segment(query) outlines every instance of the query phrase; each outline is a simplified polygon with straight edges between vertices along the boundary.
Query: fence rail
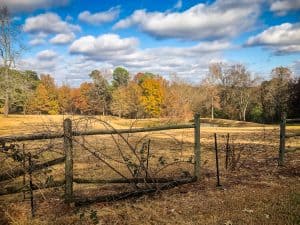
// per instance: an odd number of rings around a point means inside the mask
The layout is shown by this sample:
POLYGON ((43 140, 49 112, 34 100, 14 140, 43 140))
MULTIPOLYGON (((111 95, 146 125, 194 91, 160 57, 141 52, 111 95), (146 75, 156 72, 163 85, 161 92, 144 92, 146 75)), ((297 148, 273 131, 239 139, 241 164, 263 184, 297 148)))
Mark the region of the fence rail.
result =
MULTIPOLYGON (((65 202, 69 203, 75 201, 73 194, 73 183, 123 183, 161 183, 160 191, 161 190, 165 189, 185 183, 196 181, 200 178, 200 115, 196 114, 194 117, 194 123, 167 125, 141 128, 123 129, 116 129, 112 128, 107 130, 100 129, 84 131, 77 131, 72 129, 72 121, 69 119, 65 119, 63 123, 64 132, 58 133, 39 133, 16 136, 4 136, 0 137, 0 146, 5 147, 6 143, 41 140, 54 139, 63 138, 64 142, 63 146, 64 150, 65 156, 39 164, 34 165, 30 168, 17 168, 8 172, 0 174, 0 182, 3 181, 12 179, 23 175, 30 171, 30 173, 61 163, 65 162, 65 179, 61 181, 56 181, 52 184, 41 184, 43 185, 30 184, 30 191, 42 188, 49 188, 64 185, 65 191, 65 202), (156 131, 180 129, 188 129, 193 127, 194 131, 194 172, 193 176, 183 179, 179 179, 140 177, 136 177, 124 179, 104 180, 92 180, 73 177, 73 137, 79 136, 96 135, 106 135, 130 133, 151 132, 156 131)), ((114 199, 122 199, 126 196, 136 196, 140 194, 157 191, 157 187, 154 187, 148 190, 142 190, 136 191, 130 194, 127 193, 114 196, 100 196, 93 199, 79 199, 76 200, 78 204, 84 204, 91 201, 114 199)), ((20 192, 25 188, 24 184, 22 187, 9 187, 1 191, 0 190, 0 195, 20 192)))
MULTIPOLYGON (((0 182, 3 181, 13 179, 23 175, 27 173, 29 169, 30 168, 18 168, 11 170, 11 171, 0 174, 0 182)), ((60 157, 62 158, 59 158, 52 160, 39 164, 35 164, 31 169, 32 172, 40 170, 65 162, 65 157, 60 157)))
MULTIPOLYGON (((101 129, 97 129, 89 131, 72 131, 72 136, 78 136, 99 135, 119 134, 130 133, 134 133, 145 132, 158 131, 165 130, 180 129, 195 128, 195 126, 192 122, 188 124, 181 124, 171 125, 159 126, 143 128, 121 129, 107 130, 101 129)), ((32 134, 13 136, 0 136, 0 143, 5 143, 18 142, 27 141, 42 140, 53 139, 64 138, 64 134, 63 132, 61 133, 51 133, 53 134, 46 133, 32 134)))
POLYGON ((293 122, 297 122, 296 123, 300 122, 300 118, 297 118, 293 119, 286 119, 286 122, 291 122, 289 123, 293 122))
MULTIPOLYGON (((94 179, 78 178, 74 178, 72 183, 81 184, 125 184, 132 183, 136 184, 141 183, 156 184, 174 182, 178 181, 178 179, 172 178, 136 178, 122 179, 124 178, 116 179, 112 179, 108 180, 104 179, 94 179)), ((64 186, 66 182, 65 180, 56 180, 48 183, 40 184, 33 184, 32 186, 32 190, 37 190, 64 186)), ((23 185, 21 186, 10 186, 0 189, 0 196, 2 195, 6 195, 18 193, 23 192, 24 189, 28 188, 28 185, 23 185)), ((184 178, 182 178, 182 180, 191 179, 188 177, 184 178)))

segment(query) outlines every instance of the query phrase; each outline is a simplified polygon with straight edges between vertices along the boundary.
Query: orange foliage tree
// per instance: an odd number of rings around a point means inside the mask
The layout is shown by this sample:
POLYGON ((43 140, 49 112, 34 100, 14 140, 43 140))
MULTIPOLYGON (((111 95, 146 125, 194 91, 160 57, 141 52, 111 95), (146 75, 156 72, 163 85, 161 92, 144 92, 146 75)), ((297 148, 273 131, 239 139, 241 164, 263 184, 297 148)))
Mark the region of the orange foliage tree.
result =
POLYGON ((72 112, 72 103, 71 88, 67 85, 62 85, 62 86, 58 88, 58 96, 59 112, 63 114, 72 112))
POLYGON ((55 84, 54 79, 49 75, 41 75, 41 80, 33 96, 31 103, 29 105, 29 111, 32 112, 36 112, 44 114, 51 114, 51 115, 60 113, 59 112, 59 108, 57 92, 57 88, 55 84))
POLYGON ((87 114, 91 113, 92 109, 92 107, 90 103, 90 99, 89 98, 91 90, 93 85, 91 83, 85 82, 81 84, 79 88, 77 88, 73 89, 71 93, 73 105, 74 112, 76 112, 82 114, 87 114))

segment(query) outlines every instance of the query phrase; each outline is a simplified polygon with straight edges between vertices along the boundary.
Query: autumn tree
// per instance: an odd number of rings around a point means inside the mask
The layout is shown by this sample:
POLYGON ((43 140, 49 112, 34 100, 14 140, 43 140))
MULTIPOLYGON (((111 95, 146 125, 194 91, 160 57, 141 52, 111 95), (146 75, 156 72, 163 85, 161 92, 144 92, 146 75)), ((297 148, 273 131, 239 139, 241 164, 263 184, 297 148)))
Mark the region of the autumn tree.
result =
POLYGON ((93 86, 93 84, 92 83, 84 82, 82 82, 79 88, 75 88, 71 90, 72 104, 73 112, 81 114, 89 114, 92 112, 92 108, 90 100, 90 93, 93 86))
POLYGON ((70 113, 72 110, 72 101, 71 90, 70 86, 63 84, 62 86, 58 88, 57 92, 58 94, 58 98, 59 112, 63 114, 68 113, 66 112, 70 113))
POLYGON ((130 110, 129 103, 130 99, 129 92, 130 90, 125 86, 121 86, 117 88, 117 89, 113 91, 112 96, 112 100, 111 109, 112 113, 117 115, 120 117, 126 116, 128 115, 130 110))
POLYGON ((166 117, 172 118, 178 120, 176 119, 186 120, 192 118, 193 110, 192 112, 193 106, 193 102, 195 94, 194 89, 191 85, 186 83, 182 80, 175 76, 171 82, 164 82, 165 84, 165 90, 164 92, 165 94, 163 106, 163 115, 166 117))
POLYGON ((161 115, 163 102, 164 102, 164 95, 165 95, 163 87, 163 80, 162 78, 157 76, 158 77, 152 78, 142 78, 143 80, 144 81, 140 82, 141 91, 142 89, 141 103, 144 109, 145 115, 149 117, 158 117, 161 115))
POLYGON ((271 74, 273 79, 266 81, 262 82, 260 90, 260 96, 262 107, 265 122, 266 121, 272 121, 272 122, 280 120, 282 112, 287 112, 288 108, 288 104, 290 97, 292 93, 289 85, 292 80, 292 74, 291 70, 285 67, 277 67, 272 70, 271 74))
POLYGON ((231 94, 233 103, 235 103, 239 112, 239 119, 245 121, 246 119, 246 112, 250 102, 250 97, 253 85, 254 85, 256 79, 252 79, 251 74, 246 70, 245 66, 240 64, 236 64, 236 65, 231 66, 229 70, 228 75, 229 82, 231 86, 231 94))
POLYGON ((141 84, 145 81, 143 80, 150 79, 154 79, 155 77, 156 76, 152 73, 148 72, 142 73, 140 72, 138 73, 134 76, 133 81, 139 84, 141 84))
POLYGON ((221 109, 224 114, 227 118, 233 119, 246 120, 246 114, 250 101, 250 97, 252 89, 256 79, 252 78, 250 73, 246 69, 244 65, 240 64, 231 65, 229 66, 224 64, 218 63, 210 67, 211 75, 212 73, 214 83, 218 84, 218 90, 214 93, 218 93, 220 104, 221 109))
POLYGON ((274 86, 275 90, 274 97, 277 111, 276 114, 278 118, 280 118, 282 113, 287 112, 288 106, 289 94, 289 82, 291 81, 292 77, 292 73, 290 69, 286 67, 277 67, 272 70, 272 79, 271 81, 274 86))
POLYGON ((53 78, 49 75, 41 75, 39 85, 38 85, 30 105, 29 108, 31 112, 39 112, 43 114, 51 114, 51 115, 60 113, 59 112, 59 108, 58 97, 57 88, 53 78))
POLYGON ((112 93, 112 103, 111 105, 112 113, 117 115, 119 116, 123 116, 136 119, 142 116, 144 112, 142 103, 141 102, 142 90, 140 86, 136 83, 132 81, 130 82, 129 82, 127 86, 120 87, 112 93))
POLYGON ((202 88, 204 96, 206 97, 205 101, 208 107, 208 104, 210 109, 211 118, 213 121, 215 114, 215 108, 219 108, 219 89, 217 81, 218 79, 222 78, 222 74, 221 76, 222 71, 221 64, 217 63, 216 63, 209 65, 209 72, 207 76, 205 78, 203 82, 202 88))
POLYGON ((37 86, 37 88, 33 97, 29 105, 29 110, 31 113, 35 113, 48 114, 51 108, 49 94, 45 86, 41 83, 37 86))
POLYGON ((205 97, 203 101, 207 104, 206 109, 209 105, 211 108, 211 114, 215 114, 214 110, 215 108, 215 103, 219 103, 218 105, 220 108, 219 116, 224 118, 228 118, 235 119, 238 113, 237 108, 234 104, 233 94, 232 89, 232 83, 230 77, 230 66, 223 63, 212 63, 209 68, 209 78, 204 83, 201 88, 205 94, 210 92, 212 88, 213 84, 218 88, 214 92, 214 94, 217 93, 217 96, 212 97, 212 95, 205 97), (208 82, 208 87, 204 84, 208 82))

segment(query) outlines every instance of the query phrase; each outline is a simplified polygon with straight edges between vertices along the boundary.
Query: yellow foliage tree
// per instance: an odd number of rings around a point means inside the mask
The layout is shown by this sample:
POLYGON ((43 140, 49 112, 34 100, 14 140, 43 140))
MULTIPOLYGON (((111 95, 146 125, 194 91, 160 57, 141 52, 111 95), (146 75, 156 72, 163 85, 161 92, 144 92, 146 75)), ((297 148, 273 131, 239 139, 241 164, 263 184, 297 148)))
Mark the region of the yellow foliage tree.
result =
POLYGON ((154 78, 148 78, 143 81, 140 85, 142 90, 142 95, 140 100, 146 114, 146 116, 153 117, 158 117, 161 115, 163 103, 164 101, 164 91, 163 82, 162 78, 156 77, 154 78))
POLYGON ((140 86, 134 82, 130 82, 127 86, 121 86, 119 87, 115 90, 114 91, 112 95, 113 100, 112 101, 111 108, 112 112, 120 117, 123 116, 132 118, 136 118, 140 116, 142 114, 143 108, 140 101, 141 94, 141 90, 142 91, 140 86))

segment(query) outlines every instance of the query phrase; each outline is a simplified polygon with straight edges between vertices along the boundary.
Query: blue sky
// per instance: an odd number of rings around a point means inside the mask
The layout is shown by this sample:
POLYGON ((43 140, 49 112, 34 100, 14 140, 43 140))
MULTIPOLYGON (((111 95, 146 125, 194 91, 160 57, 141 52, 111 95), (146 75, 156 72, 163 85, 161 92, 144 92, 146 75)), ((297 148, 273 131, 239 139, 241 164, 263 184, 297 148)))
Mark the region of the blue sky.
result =
POLYGON ((17 63, 17 68, 35 70, 39 73, 48 73, 55 77, 58 83, 67 82, 71 85, 75 86, 88 79, 88 75, 93 69, 98 69, 108 76, 116 66, 122 66, 126 68, 133 74, 146 71, 159 74, 167 78, 174 74, 184 80, 197 83, 207 74, 208 65, 213 62, 236 63, 243 63, 253 74, 268 78, 272 69, 277 66, 287 66, 298 76, 300 72, 300 0, 219 0, 215 1, 173 0, 156 1, 144 0, 100 0, 96 1, 62 0, 0 0, 0 4, 8 6, 16 22, 22 26, 22 40, 27 47, 17 63))

